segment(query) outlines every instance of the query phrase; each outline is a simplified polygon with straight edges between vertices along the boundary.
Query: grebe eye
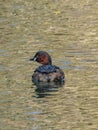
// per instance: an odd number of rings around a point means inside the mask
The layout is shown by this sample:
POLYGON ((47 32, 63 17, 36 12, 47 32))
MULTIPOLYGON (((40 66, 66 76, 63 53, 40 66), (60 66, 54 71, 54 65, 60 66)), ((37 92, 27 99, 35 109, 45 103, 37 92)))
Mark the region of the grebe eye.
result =
POLYGON ((42 61, 43 60, 40 56, 39 59, 39 61, 42 61))
POLYGON ((43 56, 39 56, 41 57, 38 57, 38 61, 43 61, 43 56))

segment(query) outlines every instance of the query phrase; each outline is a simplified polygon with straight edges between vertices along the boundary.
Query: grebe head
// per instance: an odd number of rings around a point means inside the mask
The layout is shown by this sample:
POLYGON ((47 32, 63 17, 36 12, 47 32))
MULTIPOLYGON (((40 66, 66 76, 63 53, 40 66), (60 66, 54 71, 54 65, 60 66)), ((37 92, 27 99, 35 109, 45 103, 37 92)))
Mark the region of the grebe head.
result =
POLYGON ((34 56, 31 60, 30 58, 31 61, 36 61, 41 64, 45 65, 52 64, 51 56, 46 52, 44 51, 38 51, 34 56))

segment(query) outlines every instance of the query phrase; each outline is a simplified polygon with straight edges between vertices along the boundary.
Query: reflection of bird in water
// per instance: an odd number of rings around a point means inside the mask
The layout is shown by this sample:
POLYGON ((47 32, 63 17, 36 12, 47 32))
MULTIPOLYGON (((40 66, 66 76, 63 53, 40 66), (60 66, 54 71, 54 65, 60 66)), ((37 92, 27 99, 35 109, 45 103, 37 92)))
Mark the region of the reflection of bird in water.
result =
POLYGON ((34 83, 45 82, 59 82, 63 83, 62 82, 64 83, 65 78, 64 80, 64 72, 58 67, 54 65, 52 65, 52 60, 50 56, 47 52, 42 51, 38 51, 32 59, 29 59, 35 61, 36 61, 41 64, 43 64, 37 68, 34 72, 33 77, 32 75, 32 80, 34 83))
POLYGON ((35 91, 37 95, 37 98, 42 98, 46 96, 50 96, 56 93, 53 93, 59 90, 58 89, 63 86, 64 83, 56 82, 58 83, 54 82, 41 82, 39 83, 38 84, 37 82, 35 91))

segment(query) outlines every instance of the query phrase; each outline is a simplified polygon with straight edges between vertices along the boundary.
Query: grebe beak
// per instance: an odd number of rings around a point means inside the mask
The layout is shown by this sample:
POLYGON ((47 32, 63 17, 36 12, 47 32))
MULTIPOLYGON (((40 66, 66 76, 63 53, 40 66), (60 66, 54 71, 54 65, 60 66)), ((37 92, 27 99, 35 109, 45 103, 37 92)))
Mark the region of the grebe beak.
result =
POLYGON ((36 61, 37 59, 37 57, 34 57, 29 60, 31 61, 36 61))

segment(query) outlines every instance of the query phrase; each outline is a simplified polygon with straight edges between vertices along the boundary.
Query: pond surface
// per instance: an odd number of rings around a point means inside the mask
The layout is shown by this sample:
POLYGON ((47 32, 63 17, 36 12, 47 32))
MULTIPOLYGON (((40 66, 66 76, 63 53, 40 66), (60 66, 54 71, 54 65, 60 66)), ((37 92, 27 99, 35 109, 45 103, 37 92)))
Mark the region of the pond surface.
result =
POLYGON ((1 60, 0 71, 1 75, 0 92, 0 130, 98 130, 98 0, 84 0, 80 1, 74 0, 27 0, 1 0, 1 9, 0 7, 1 16, 0 20, 1 26, 1 45, 0 56, 1 60), (66 81, 65 85, 61 86, 56 86, 53 84, 48 87, 48 89, 39 89, 31 82, 31 77, 35 69, 40 64, 31 62, 28 60, 39 50, 43 50, 48 52, 52 56, 53 60, 53 64, 60 66, 63 70, 66 77, 66 81), (55 86, 52 89, 51 86, 55 86))

